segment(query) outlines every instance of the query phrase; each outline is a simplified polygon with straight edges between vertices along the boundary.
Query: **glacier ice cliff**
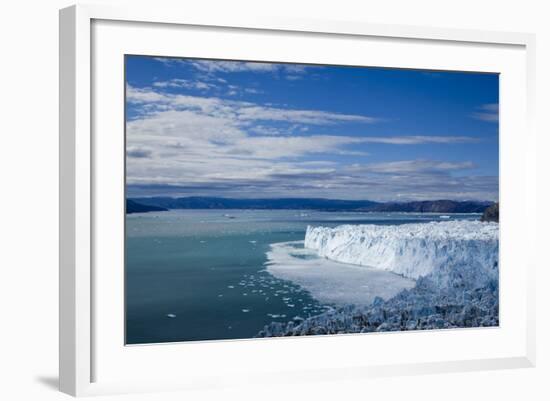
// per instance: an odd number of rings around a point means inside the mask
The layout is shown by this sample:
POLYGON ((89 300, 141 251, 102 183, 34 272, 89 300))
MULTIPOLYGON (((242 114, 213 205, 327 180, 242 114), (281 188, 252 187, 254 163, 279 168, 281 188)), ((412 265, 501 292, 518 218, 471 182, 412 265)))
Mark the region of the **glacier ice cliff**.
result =
POLYGON ((346 225, 333 228, 321 227, 308 227, 305 239, 305 247, 316 251, 318 255, 338 262, 366 266, 391 271, 417 280, 413 288, 403 290, 388 300, 378 297, 369 305, 348 305, 335 308, 320 315, 305 318, 299 317, 287 323, 273 322, 258 333, 258 337, 324 334, 358 333, 363 332, 495 326, 499 325, 498 262, 498 224, 475 221, 448 221, 395 226, 346 225))
POLYGON ((362 225, 344 225, 333 228, 309 226, 306 232, 304 246, 317 251, 318 255, 335 261, 387 270, 415 279, 429 275, 441 286, 448 286, 449 269, 458 269, 478 286, 487 281, 498 277, 498 224, 475 221, 448 221, 392 226, 362 225))

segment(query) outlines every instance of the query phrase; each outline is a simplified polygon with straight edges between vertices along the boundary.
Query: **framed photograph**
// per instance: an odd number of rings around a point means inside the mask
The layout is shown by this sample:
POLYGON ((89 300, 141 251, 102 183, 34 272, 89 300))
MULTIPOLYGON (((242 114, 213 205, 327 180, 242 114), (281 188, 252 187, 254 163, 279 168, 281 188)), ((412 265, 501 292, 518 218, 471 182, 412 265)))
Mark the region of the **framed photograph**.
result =
POLYGON ((527 34, 483 32, 345 22, 255 18, 235 20, 213 16, 181 15, 154 10, 75 6, 60 12, 60 203, 60 388, 71 395, 201 388, 278 380, 284 382, 338 378, 525 367, 535 364, 533 254, 535 173, 535 138, 532 130, 534 37, 527 34))

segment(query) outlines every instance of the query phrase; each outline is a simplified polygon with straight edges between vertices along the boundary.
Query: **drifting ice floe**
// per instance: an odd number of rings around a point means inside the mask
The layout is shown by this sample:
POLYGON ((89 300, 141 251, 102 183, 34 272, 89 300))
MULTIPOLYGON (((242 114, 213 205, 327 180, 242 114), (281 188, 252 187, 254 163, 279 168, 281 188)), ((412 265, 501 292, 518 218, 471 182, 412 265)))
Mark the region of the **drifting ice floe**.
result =
POLYGON ((305 238, 305 247, 316 251, 319 256, 335 261, 390 271, 414 279, 430 275, 437 280, 444 280, 449 269, 460 269, 462 273, 470 276, 480 284, 488 280, 498 278, 498 224, 473 221, 448 221, 417 224, 406 224, 397 226, 357 225, 345 225, 332 228, 308 226, 305 238))
MULTIPOLYGON (((303 248, 303 241, 294 241, 272 244, 270 250, 267 254, 268 262, 266 263, 268 272, 281 279, 292 281, 310 292, 312 296, 321 302, 330 304, 343 305, 349 304, 364 305, 370 304, 376 296, 387 299, 395 295, 400 291, 414 286, 414 281, 396 274, 371 268, 344 264, 318 257, 314 250, 303 248)), ((276 292, 273 296, 280 296, 276 292)))

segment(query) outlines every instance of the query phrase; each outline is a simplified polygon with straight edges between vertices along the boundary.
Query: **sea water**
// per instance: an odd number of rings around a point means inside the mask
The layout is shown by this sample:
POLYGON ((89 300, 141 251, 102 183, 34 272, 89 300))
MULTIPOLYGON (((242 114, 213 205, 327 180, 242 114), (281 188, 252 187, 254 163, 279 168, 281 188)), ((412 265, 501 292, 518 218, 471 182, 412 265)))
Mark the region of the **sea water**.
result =
POLYGON ((404 288, 410 288, 415 282, 392 273, 327 261, 302 248, 307 225, 332 227, 344 224, 370 224, 389 225, 458 219, 480 219, 478 214, 439 214, 328 212, 297 210, 172 210, 167 212, 131 214, 126 217, 126 342, 130 344, 252 338, 267 324, 274 321, 287 322, 298 316, 302 318, 313 316, 333 307, 349 303, 370 303, 375 296, 387 298, 404 288))

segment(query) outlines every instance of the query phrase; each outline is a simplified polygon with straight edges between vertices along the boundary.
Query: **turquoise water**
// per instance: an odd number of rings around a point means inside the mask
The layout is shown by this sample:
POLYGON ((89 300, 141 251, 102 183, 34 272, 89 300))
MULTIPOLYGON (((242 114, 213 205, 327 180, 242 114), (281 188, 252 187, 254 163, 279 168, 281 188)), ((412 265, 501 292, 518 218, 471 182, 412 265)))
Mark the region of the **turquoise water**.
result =
MULTIPOLYGON (((166 212, 127 215, 126 221, 126 340, 128 344, 249 338, 253 337, 267 324, 273 321, 287 322, 296 316, 305 317, 318 314, 334 305, 318 301, 307 291, 294 282, 277 278, 267 272, 265 265, 271 244, 303 240, 307 225, 337 226, 343 224, 380 224, 389 225, 443 220, 438 214, 324 212, 284 210, 175 210, 166 212)), ((480 215, 450 215, 450 219, 478 219, 480 215)))

